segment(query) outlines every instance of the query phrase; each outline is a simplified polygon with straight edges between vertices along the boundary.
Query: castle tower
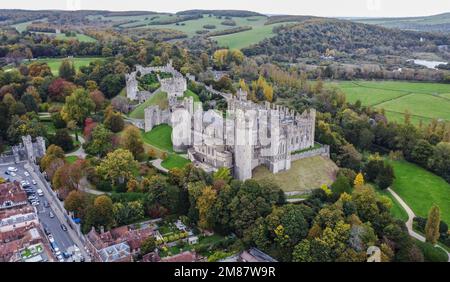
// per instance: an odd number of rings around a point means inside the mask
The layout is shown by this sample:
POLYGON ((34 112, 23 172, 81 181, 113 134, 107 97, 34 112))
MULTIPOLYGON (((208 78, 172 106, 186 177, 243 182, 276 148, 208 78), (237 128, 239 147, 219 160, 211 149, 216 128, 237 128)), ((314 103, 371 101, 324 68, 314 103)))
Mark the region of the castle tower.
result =
POLYGON ((245 112, 241 110, 236 110, 235 123, 235 127, 234 142, 235 146, 234 153, 234 176, 238 179, 243 181, 252 178, 252 157, 254 140, 253 139, 253 125, 254 121, 251 117, 247 116, 245 112))

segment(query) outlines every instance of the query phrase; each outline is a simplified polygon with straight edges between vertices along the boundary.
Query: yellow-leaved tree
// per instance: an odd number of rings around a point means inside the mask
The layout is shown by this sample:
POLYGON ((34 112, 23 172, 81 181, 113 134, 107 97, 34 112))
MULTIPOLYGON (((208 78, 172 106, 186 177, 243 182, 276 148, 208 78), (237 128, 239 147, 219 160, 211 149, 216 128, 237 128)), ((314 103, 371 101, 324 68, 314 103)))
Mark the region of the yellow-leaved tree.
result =
POLYGON ((364 178, 362 173, 361 172, 357 174, 354 180, 354 186, 356 187, 360 187, 364 185, 364 178))

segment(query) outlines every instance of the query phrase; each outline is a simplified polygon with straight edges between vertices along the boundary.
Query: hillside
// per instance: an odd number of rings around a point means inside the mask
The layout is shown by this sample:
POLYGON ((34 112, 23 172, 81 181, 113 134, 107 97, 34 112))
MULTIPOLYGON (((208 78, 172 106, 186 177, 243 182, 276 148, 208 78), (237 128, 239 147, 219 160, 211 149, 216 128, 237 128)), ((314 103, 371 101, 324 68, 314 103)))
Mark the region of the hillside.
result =
POLYGON ((317 59, 322 55, 332 56, 332 59, 342 62, 369 61, 381 61, 383 56, 410 56, 415 52, 424 52, 438 45, 448 44, 450 39, 443 35, 410 31, 403 31, 371 25, 356 23, 350 21, 324 18, 308 18, 296 24, 288 24, 275 29, 277 35, 243 50, 247 56, 266 55, 271 56, 278 61, 294 62, 299 58, 312 58, 317 59))
POLYGON ((358 19, 350 18, 348 19, 356 22, 369 24, 373 24, 385 27, 391 28, 395 28, 407 30, 429 31, 438 32, 450 32, 450 13, 445 13, 431 16, 417 17, 390 18, 364 18, 358 19))

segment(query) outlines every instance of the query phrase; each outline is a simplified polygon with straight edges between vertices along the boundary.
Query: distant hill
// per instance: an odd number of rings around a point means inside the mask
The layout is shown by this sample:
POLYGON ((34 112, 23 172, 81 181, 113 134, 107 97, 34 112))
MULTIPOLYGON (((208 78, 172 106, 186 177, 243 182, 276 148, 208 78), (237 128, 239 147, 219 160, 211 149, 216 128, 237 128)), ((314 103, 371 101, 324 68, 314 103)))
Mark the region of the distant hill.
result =
POLYGON ((215 16, 232 17, 244 17, 261 16, 265 16, 261 14, 256 12, 241 10, 210 10, 192 9, 194 10, 189 10, 177 12, 176 14, 179 15, 198 15, 211 14, 215 16))
POLYGON ((347 18, 350 20, 361 23, 372 24, 390 28, 395 28, 407 30, 429 31, 440 32, 450 32, 450 13, 437 14, 439 15, 416 17, 411 17, 389 18, 347 18))
POLYGON ((246 55, 268 55, 280 61, 293 62, 298 58, 308 58, 317 59, 331 50, 334 58, 341 61, 364 60, 370 59, 377 60, 377 57, 407 55, 411 52, 423 52, 432 46, 450 44, 450 37, 432 33, 398 30, 344 20, 324 18, 311 18, 292 24, 288 24, 275 28, 275 36, 243 50, 246 55))

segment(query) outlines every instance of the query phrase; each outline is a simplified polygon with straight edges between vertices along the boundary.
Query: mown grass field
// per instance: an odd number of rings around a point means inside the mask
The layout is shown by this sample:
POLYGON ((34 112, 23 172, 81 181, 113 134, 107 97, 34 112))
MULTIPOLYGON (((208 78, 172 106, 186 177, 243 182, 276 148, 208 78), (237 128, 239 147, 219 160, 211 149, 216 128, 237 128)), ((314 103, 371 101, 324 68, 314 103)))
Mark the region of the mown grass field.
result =
POLYGON ((273 175, 265 166, 256 167, 253 171, 253 179, 258 180, 271 180, 278 184, 282 190, 286 192, 299 191, 304 191, 317 188, 324 184, 331 185, 335 178, 338 168, 334 162, 324 157, 317 156, 315 157, 293 161, 291 165, 291 169, 287 171, 283 171, 273 175))
POLYGON ((130 118, 139 119, 144 119, 145 115, 144 112, 145 108, 146 108, 152 105, 157 105, 162 109, 167 109, 168 105, 167 93, 163 92, 160 92, 156 93, 146 101, 142 103, 132 111, 129 115, 130 118))
POLYGON ((187 159, 176 154, 169 154, 167 158, 161 163, 161 167, 162 166, 167 169, 179 168, 183 168, 185 166, 189 163, 190 163, 190 160, 187 159))
POLYGON ((414 164, 403 161, 391 161, 394 168, 395 178, 392 188, 410 207, 416 215, 423 217, 427 217, 430 209, 433 204, 435 204, 439 206, 441 213, 441 219, 447 223, 450 223, 450 184, 440 177, 414 164))
POLYGON ((344 92, 350 104, 360 100, 362 105, 385 109, 387 118, 393 121, 404 122, 404 114, 407 110, 412 115, 411 119, 413 123, 418 124, 421 120, 426 123, 430 121, 434 118, 450 121, 450 84, 429 83, 397 81, 361 81, 356 81, 329 82, 327 85, 337 87, 344 92))
MULTIPOLYGON (((47 63, 52 71, 53 75, 58 75, 59 73, 59 68, 62 62, 62 61, 67 58, 40 58, 36 60, 35 61, 42 62, 47 63)), ((103 60, 106 58, 98 57, 75 57, 70 59, 73 63, 77 71, 80 67, 89 65, 92 62, 98 60, 103 60)), ((34 61, 30 61, 26 63, 30 63, 34 61)))
POLYGON ((151 131, 144 133, 143 131, 142 136, 142 137, 145 143, 149 144, 167 152, 173 152, 173 146, 171 138, 172 130, 172 129, 169 125, 165 124, 161 124, 161 125, 154 127, 151 131))

